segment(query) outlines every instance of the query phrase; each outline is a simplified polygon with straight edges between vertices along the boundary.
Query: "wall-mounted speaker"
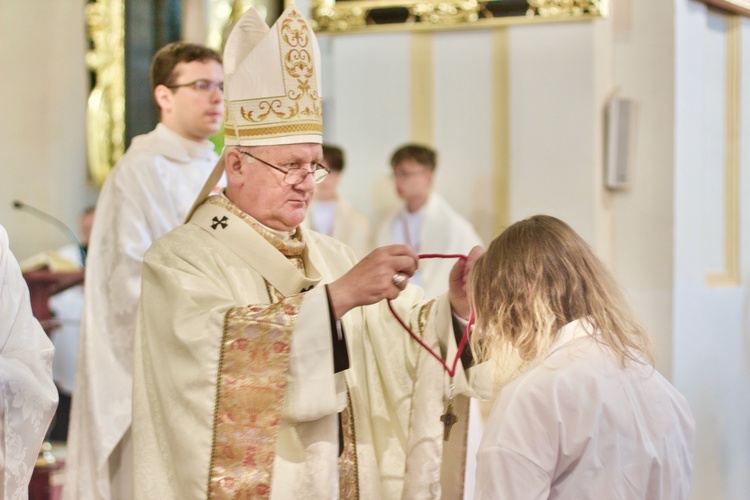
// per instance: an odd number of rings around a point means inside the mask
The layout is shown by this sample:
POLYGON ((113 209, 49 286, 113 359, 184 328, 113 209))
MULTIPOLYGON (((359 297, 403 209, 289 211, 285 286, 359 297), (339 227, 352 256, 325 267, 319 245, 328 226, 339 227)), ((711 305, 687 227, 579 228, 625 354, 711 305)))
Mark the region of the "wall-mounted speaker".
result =
POLYGON ((632 181, 633 146, 635 139, 635 118, 636 108, 634 100, 614 96, 610 99, 606 108, 606 120, 605 167, 604 180, 607 189, 618 190, 628 189, 631 185, 632 181))

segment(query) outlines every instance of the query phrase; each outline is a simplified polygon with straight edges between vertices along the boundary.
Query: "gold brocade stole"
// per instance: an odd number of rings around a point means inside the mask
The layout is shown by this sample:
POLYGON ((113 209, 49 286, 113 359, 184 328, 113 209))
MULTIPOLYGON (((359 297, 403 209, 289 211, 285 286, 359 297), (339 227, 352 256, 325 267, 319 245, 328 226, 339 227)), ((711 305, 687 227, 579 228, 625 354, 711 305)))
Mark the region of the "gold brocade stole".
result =
POLYGON ((299 308, 299 304, 281 303, 233 308, 226 314, 217 386, 217 397, 214 416, 214 432, 209 479, 208 497, 213 499, 248 498, 266 498, 270 495, 275 450, 285 389, 294 316, 299 308))
MULTIPOLYGON (((214 434, 209 479, 208 497, 212 499, 269 498, 273 479, 273 465, 288 371, 291 337, 302 300, 302 294, 286 298, 266 281, 270 304, 265 304, 231 308, 226 314, 217 385, 217 397, 214 416, 214 434)), ((221 206, 242 219, 290 260, 304 273, 303 253, 306 244, 298 239, 283 240, 265 229, 243 213, 227 199, 218 196, 210 198, 208 202, 221 206)))
POLYGON ((358 467, 356 443, 356 429, 350 393, 347 386, 347 406, 341 414, 341 430, 343 434, 344 444, 344 449, 338 460, 339 482, 339 499, 354 500, 359 499, 359 486, 358 467))

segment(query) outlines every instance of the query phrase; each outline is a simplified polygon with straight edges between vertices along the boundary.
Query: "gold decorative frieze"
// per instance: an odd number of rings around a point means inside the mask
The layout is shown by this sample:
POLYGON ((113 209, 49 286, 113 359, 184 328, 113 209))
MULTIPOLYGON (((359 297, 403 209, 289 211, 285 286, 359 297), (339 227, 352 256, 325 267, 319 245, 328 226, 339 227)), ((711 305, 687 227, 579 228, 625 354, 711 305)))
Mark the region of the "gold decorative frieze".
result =
POLYGON ((486 1, 466 0, 313 0, 311 9, 314 29, 319 32, 341 33, 368 30, 390 31, 399 30, 431 30, 482 27, 541 21, 576 20, 607 15, 608 0, 492 0, 486 1))
POLYGON ((606 15, 606 2, 603 0, 528 0, 531 12, 530 15, 537 15, 543 17, 577 17, 589 15, 599 16, 600 15, 606 15))
POLYGON ((700 0, 713 7, 732 13, 750 17, 750 0, 700 0))
POLYGON ((97 186, 101 186, 114 165, 124 152, 125 125, 124 120, 125 98, 124 35, 124 0, 97 0, 86 5, 85 15, 93 47, 86 55, 87 66, 95 73, 95 84, 89 96, 87 107, 87 150, 90 175, 97 186))

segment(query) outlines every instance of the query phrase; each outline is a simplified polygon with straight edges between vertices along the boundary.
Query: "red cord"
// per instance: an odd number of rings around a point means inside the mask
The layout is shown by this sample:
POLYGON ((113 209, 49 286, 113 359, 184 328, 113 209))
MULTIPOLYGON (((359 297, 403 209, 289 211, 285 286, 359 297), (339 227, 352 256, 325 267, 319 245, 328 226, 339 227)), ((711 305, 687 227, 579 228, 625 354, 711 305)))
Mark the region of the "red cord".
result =
MULTIPOLYGON (((472 309, 468 324, 467 324, 460 341, 457 347, 457 353, 450 368, 444 359, 434 351, 421 339, 413 332, 397 313, 393 307, 390 299, 387 300, 389 309, 395 318, 411 337, 416 341, 436 359, 439 361, 451 378, 455 375, 457 364, 468 340, 471 328, 474 322, 474 312, 472 309)), ((437 258, 449 258, 466 259, 467 257, 462 254, 419 254, 418 259, 437 258)))

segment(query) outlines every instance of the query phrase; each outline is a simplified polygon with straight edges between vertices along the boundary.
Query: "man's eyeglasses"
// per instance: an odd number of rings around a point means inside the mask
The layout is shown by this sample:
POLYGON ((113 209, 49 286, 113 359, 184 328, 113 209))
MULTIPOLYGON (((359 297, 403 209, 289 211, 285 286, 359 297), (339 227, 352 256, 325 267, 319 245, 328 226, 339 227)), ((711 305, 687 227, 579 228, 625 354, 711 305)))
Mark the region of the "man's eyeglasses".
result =
POLYGON ((278 166, 274 165, 251 154, 245 151, 238 151, 262 163, 267 166, 284 174, 284 183, 291 185, 296 185, 304 181, 307 176, 311 173, 313 180, 316 184, 322 182, 329 173, 329 170, 321 164, 315 162, 311 163, 312 170, 302 167, 291 167, 286 170, 278 166))
POLYGON ((174 89, 182 87, 190 87, 197 91, 204 92, 211 92, 217 89, 223 93, 223 82, 214 82, 210 80, 204 79, 199 79, 192 82, 186 83, 184 84, 166 85, 165 86, 171 89, 174 89))
POLYGON ((422 168, 415 170, 396 170, 391 173, 391 177, 395 179, 405 180, 413 177, 427 173, 430 170, 426 168, 422 168))

